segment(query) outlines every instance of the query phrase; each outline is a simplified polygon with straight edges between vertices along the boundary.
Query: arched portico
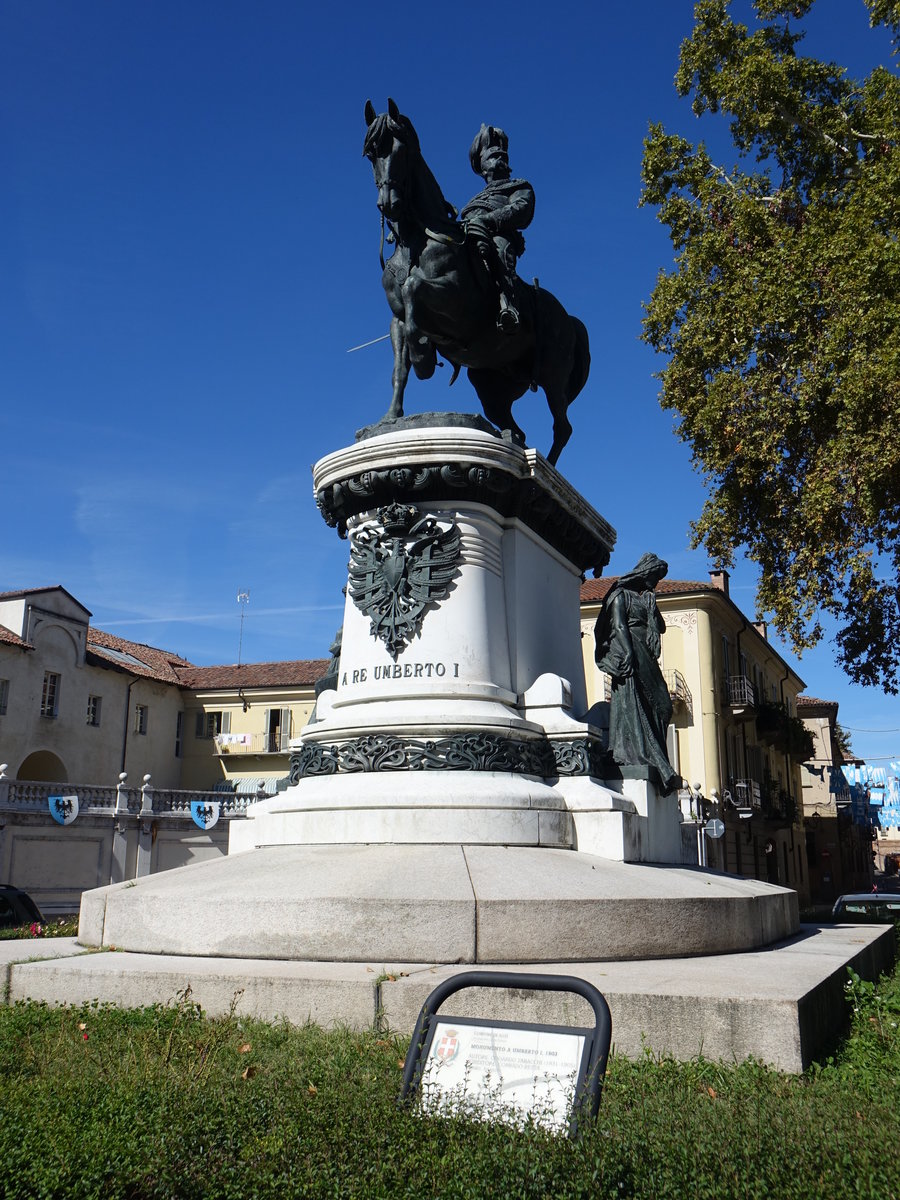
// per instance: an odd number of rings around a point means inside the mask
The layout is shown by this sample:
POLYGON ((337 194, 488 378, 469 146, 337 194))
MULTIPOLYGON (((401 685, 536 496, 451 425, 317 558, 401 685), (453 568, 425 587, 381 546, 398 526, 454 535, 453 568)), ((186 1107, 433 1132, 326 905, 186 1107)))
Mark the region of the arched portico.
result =
POLYGON ((45 750, 30 753, 19 767, 15 778, 22 780, 41 782, 68 782, 68 773, 63 763, 55 753, 45 750))

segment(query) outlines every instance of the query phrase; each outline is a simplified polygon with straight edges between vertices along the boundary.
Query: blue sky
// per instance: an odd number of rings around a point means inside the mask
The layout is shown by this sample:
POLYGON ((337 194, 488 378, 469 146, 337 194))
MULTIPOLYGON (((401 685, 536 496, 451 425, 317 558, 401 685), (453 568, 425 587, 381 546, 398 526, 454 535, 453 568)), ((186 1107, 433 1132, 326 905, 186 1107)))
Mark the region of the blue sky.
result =
MULTIPOLYGON (((0 590, 61 583, 90 609, 97 627, 176 651, 199 664, 237 661, 241 590, 249 590, 241 650, 244 661, 324 656, 341 617, 347 548, 320 519, 312 499, 310 464, 383 414, 390 399, 390 349, 385 342, 348 355, 348 348, 386 333, 389 319, 378 266, 379 223, 370 168, 361 156, 366 98, 382 111, 389 94, 415 122, 425 154, 448 198, 460 207, 478 188, 466 151, 482 120, 507 129, 513 171, 532 180, 538 201, 520 272, 540 278, 590 329, 592 377, 569 413, 576 431, 559 468, 619 531, 611 574, 628 568, 648 548, 668 558, 672 578, 706 579, 709 561, 688 548, 688 526, 704 501, 703 483, 658 405, 654 355, 638 341, 642 304, 672 252, 652 209, 638 209, 641 144, 651 119, 729 150, 713 117, 697 121, 672 87, 679 45, 693 24, 688 0, 654 0, 640 7, 580 2, 393 6, 217 0, 123 4, 114 0, 0 0, 0 346, 0 432, 4 449, 0 501, 8 515, 0 545, 0 590)), ((900 701, 848 684, 825 644, 796 664, 811 694, 838 700, 858 754, 900 758, 900 701)), ((869 31, 863 0, 816 0, 806 48, 861 72, 890 58, 887 34, 869 31)), ((446 371, 408 388, 406 409, 478 409, 465 377, 447 394, 446 371)), ((550 425, 543 396, 526 396, 516 417, 538 449, 549 449, 550 425)), ((751 614, 755 572, 745 564, 733 572, 732 597, 751 614)))

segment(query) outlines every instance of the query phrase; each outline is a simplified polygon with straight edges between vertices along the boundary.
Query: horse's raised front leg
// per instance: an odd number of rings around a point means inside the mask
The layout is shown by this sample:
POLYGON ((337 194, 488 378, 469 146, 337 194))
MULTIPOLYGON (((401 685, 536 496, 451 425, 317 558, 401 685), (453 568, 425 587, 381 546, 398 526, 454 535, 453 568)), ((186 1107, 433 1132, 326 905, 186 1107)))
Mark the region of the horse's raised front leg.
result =
POLYGON ((396 315, 391 322, 391 339, 394 355, 394 362, 392 376, 393 391, 391 403, 384 419, 393 420, 403 416, 403 402, 405 389, 408 378, 410 366, 406 332, 403 322, 396 315))

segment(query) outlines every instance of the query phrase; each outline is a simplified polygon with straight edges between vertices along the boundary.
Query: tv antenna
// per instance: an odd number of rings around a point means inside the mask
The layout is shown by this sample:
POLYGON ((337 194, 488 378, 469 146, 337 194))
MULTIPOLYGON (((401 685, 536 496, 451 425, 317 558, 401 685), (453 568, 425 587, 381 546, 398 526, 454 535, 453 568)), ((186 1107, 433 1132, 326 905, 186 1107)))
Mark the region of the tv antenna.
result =
POLYGON ((250 594, 249 589, 238 590, 237 597, 237 601, 241 607, 239 645, 239 649, 237 666, 240 667, 241 663, 243 630, 246 608, 249 602, 249 598, 250 594))

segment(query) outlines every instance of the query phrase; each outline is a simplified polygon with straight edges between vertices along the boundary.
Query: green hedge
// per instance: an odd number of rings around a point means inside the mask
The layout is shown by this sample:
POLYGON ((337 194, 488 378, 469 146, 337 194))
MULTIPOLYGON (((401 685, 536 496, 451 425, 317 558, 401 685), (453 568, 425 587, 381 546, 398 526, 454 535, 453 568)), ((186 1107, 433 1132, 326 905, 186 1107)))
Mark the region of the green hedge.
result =
POLYGON ((638 1063, 612 1056, 598 1121, 577 1144, 532 1128, 521 1131, 459 1119, 425 1119, 396 1105, 405 1045, 392 1037, 257 1023, 236 1017, 208 1021, 186 995, 170 1007, 127 1012, 105 1007, 58 1009, 21 1004, 0 1009, 0 1194, 10 1200, 60 1200, 222 1197, 405 1197, 450 1199, 468 1197, 691 1197, 827 1198, 862 1197, 884 1200, 898 1195, 893 1158, 900 1134, 900 987, 896 976, 877 987, 852 980, 853 1030, 837 1056, 800 1077, 784 1076, 753 1062, 728 1067, 701 1060, 683 1064, 647 1055, 638 1063))

